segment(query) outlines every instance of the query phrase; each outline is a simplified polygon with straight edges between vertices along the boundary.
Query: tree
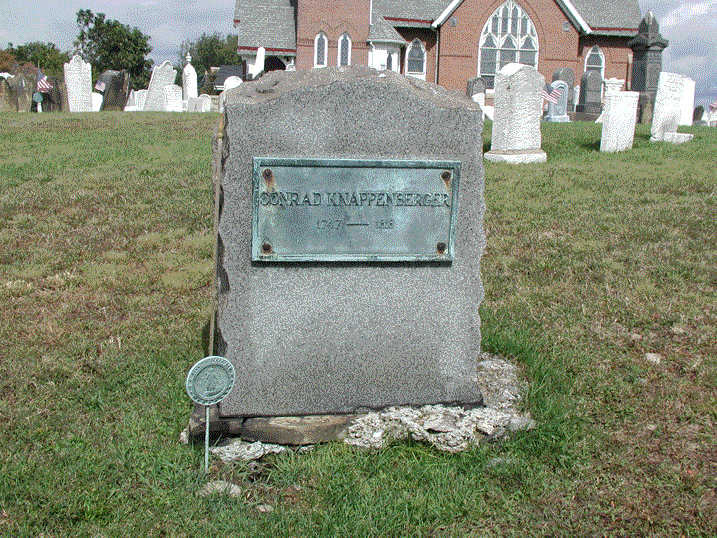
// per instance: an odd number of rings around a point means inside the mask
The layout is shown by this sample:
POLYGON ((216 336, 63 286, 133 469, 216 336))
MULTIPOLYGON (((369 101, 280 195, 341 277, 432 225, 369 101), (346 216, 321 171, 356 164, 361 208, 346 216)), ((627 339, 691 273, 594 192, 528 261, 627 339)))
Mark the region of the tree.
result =
MULTIPOLYGON (((241 62, 236 52, 238 36, 229 34, 225 37, 218 33, 210 35, 204 33, 194 41, 185 40, 181 45, 178 54, 180 67, 184 66, 185 57, 188 51, 192 58, 192 64, 197 72, 199 81, 203 79, 205 73, 209 72, 211 67, 218 67, 222 65, 235 65, 241 62)), ((202 90, 206 93, 214 93, 210 83, 206 80, 202 90)))
POLYGON ((0 50, 0 72, 5 72, 14 73, 18 63, 17 59, 13 53, 12 44, 9 44, 7 49, 3 50, 0 50))
POLYGON ((70 57, 69 52, 61 52, 57 46, 52 43, 32 42, 13 48, 11 43, 8 47, 8 52, 14 56, 19 64, 26 64, 31 63, 36 67, 41 69, 45 75, 52 76, 61 76, 63 72, 63 64, 70 61, 70 57))
POLYGON ((152 50, 149 44, 150 36, 144 35, 139 29, 130 27, 113 20, 106 20, 103 13, 94 14, 89 9, 77 11, 77 22, 80 32, 74 44, 78 53, 92 65, 94 77, 109 69, 119 70, 126 69, 131 76, 131 84, 134 89, 147 88, 151 73, 152 61, 145 58, 152 50))

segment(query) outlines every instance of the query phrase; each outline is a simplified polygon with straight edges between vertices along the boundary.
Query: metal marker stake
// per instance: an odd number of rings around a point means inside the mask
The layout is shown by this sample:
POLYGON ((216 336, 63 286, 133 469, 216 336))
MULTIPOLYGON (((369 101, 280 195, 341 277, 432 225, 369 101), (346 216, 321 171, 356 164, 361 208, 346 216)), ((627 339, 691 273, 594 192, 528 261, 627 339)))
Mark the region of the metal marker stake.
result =
POLYGON ((233 365, 225 358, 218 356, 209 356, 197 362, 191 369, 186 380, 186 389, 190 398, 196 403, 205 406, 205 448, 204 469, 205 473, 209 473, 209 456, 210 406, 218 403, 226 397, 234 386, 235 372, 233 365))

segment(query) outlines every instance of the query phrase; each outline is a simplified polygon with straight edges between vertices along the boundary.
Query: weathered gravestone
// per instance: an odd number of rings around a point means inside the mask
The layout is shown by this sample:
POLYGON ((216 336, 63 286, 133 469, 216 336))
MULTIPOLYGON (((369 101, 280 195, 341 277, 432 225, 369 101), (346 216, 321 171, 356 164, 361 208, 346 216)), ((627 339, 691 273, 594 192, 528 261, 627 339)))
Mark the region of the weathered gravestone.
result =
POLYGON ((693 122, 693 118, 692 117, 693 113, 695 90, 695 80, 684 76, 683 81, 683 93, 681 103, 681 115, 679 125, 691 126, 693 122))
POLYGON ((649 10, 639 25, 637 35, 628 42, 628 46, 632 49, 633 53, 631 84, 631 90, 641 92, 638 107, 638 121, 643 124, 651 123, 655 98, 658 87, 659 76, 662 68, 662 52, 670 43, 660 35, 658 21, 649 10))
POLYGON ((468 80, 467 85, 466 94, 470 99, 479 104, 479 106, 485 115, 485 105, 486 81, 481 76, 468 80))
POLYGON ((198 98, 202 101, 201 106, 199 112, 210 112, 211 110, 212 102, 212 98, 210 95, 206 94, 201 94, 198 98))
POLYGON ((697 125, 705 125, 706 123, 704 120, 705 110, 704 112, 704 107, 700 106, 699 106, 695 108, 693 115, 693 123, 697 125))
POLYGON ((103 102, 101 108, 104 111, 123 111, 128 101, 129 93, 130 74, 125 70, 119 71, 109 70, 103 73, 105 87, 103 93, 103 102))
POLYGON ((602 110, 601 102, 602 98, 602 77, 597 71, 590 71, 583 74, 581 78, 579 101, 576 107, 576 119, 590 121, 594 121, 598 117, 602 110))
POLYGON ((12 102, 17 104, 17 112, 30 112, 32 103, 32 86, 24 74, 18 72, 18 74, 7 79, 10 86, 10 90, 11 94, 10 98, 12 102))
POLYGON ((74 55, 70 62, 64 64, 64 74, 65 82, 67 89, 69 112, 83 112, 92 111, 92 96, 91 67, 89 63, 83 61, 79 55, 74 55))
POLYGON ((570 120, 568 113, 568 86, 566 82, 561 80, 551 82, 549 92, 551 93, 557 90, 560 94, 557 99, 557 103, 548 102, 548 111, 545 118, 546 121, 555 122, 569 122, 570 120))
POLYGON ((6 79, 0 76, 0 112, 17 111, 17 105, 13 101, 11 97, 11 92, 10 87, 6 79))
POLYGON ((651 131, 651 141, 666 141, 674 143, 682 143, 691 140, 693 135, 682 133, 677 133, 677 129, 682 112, 681 107, 684 81, 682 75, 662 71, 659 76, 658 89, 655 101, 651 131))
POLYGON ((483 233, 484 185, 480 138, 482 123, 478 106, 464 97, 435 85, 360 66, 301 71, 274 71, 229 93, 222 125, 223 143, 214 155, 221 182, 217 267, 218 305, 214 350, 234 363, 237 381, 233 390, 219 406, 222 417, 273 416, 351 413, 370 408, 447 402, 474 405, 481 402, 476 365, 480 342, 479 306, 483 296, 479 264, 486 240, 483 233))
POLYGON ((600 152, 612 152, 621 151, 632 148, 637 117, 637 106, 640 92, 612 92, 606 96, 605 109, 603 116, 600 152))
POLYGON ((91 95, 92 111, 97 112, 101 110, 102 105, 104 97, 102 93, 96 92, 92 92, 91 95))
POLYGON ((182 100, 187 101, 190 99, 198 97, 197 78, 197 72, 191 64, 191 56, 188 52, 185 57, 186 63, 182 75, 182 100))
POLYGON ((603 109, 601 114, 596 121, 596 123, 602 123, 607 107, 610 101, 609 99, 610 95, 617 93, 621 91, 624 84, 624 79, 610 78, 603 81, 604 92, 603 95, 603 109))
POLYGON ((138 90, 135 92, 136 96, 136 103, 138 110, 143 111, 146 103, 147 95, 148 90, 142 89, 143 90, 138 90))
POLYGON ((124 111, 136 111, 140 110, 137 103, 137 96, 135 90, 130 90, 127 101, 124 108, 124 111))
POLYGON ((525 163, 546 161, 546 154, 541 148, 540 120, 542 104, 541 90, 544 84, 544 77, 533 67, 515 63, 510 63, 501 69, 495 76, 494 112, 491 149, 484 157, 493 162, 525 163))
POLYGON ((567 110, 570 114, 575 111, 575 90, 574 88, 575 78, 573 70, 569 68, 562 68, 555 71, 553 75, 553 81, 560 80, 565 81, 568 87, 567 104, 567 110))
POLYGON ((174 83, 176 76, 176 71, 168 60, 162 64, 154 67, 152 72, 151 77, 147 91, 147 95, 144 107, 144 111, 164 111, 166 106, 165 87, 174 83))

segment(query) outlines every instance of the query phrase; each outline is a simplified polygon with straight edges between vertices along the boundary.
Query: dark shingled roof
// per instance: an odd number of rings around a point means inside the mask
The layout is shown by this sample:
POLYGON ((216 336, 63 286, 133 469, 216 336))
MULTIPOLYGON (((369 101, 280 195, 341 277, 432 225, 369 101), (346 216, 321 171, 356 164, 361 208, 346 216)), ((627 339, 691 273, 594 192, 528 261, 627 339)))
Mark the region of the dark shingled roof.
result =
MULTIPOLYGON (((616 35, 616 32, 605 32, 604 30, 609 28, 614 29, 637 29, 642 17, 637 0, 572 0, 573 5, 593 30, 600 29, 604 31, 597 31, 594 33, 603 33, 609 35, 616 35)), ((626 35, 634 35, 634 31, 626 35)))
MULTIPOLYGON (((427 21, 433 22, 450 4, 450 0, 374 0, 373 5, 373 10, 386 18, 394 18, 427 21)), ((392 21, 393 26, 404 26, 396 21, 392 21)))
POLYGON ((295 52, 296 48, 295 19, 295 8, 296 0, 237 0, 234 17, 234 23, 238 31, 238 48, 256 48, 263 45, 268 51, 272 49, 281 49, 295 52))

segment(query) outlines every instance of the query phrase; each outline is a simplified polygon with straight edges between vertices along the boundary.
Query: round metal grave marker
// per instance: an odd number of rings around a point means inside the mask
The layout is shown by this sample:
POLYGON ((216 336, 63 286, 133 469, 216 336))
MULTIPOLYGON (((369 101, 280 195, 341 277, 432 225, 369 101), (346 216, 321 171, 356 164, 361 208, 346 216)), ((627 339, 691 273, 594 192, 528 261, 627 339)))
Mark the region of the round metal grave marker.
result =
POLYGON ((33 99, 36 103, 40 103, 43 101, 43 97, 42 93, 39 92, 35 92, 33 95, 33 99))
POLYGON ((235 371, 233 365, 226 358, 218 356, 209 356, 197 362, 189 372, 186 382, 186 389, 189 396, 194 402, 206 406, 216 404, 226 397, 233 387, 235 379, 235 371))

